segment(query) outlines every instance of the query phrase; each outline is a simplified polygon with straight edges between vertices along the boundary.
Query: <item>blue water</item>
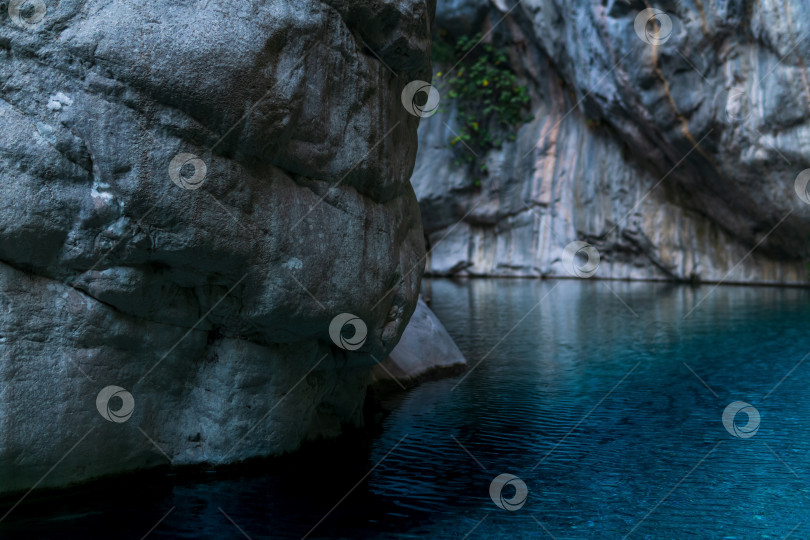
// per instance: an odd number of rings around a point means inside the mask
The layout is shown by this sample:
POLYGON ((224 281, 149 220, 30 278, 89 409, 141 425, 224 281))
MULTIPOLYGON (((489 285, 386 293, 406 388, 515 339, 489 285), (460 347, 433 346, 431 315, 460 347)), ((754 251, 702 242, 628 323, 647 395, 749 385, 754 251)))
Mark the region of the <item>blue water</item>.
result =
MULTIPOLYGON (((315 446, 296 458, 271 461, 250 472, 120 481, 69 496, 22 503, 0 529, 5 538, 141 538, 168 512, 148 538, 300 538, 311 531, 310 538, 674 538, 810 538, 810 360, 802 361, 810 351, 810 291, 796 289, 674 286, 665 284, 576 281, 483 280, 460 281, 430 280, 424 284, 434 309, 471 363, 467 374, 422 385, 396 402, 394 410, 367 439, 315 446), (499 508, 489 496, 490 482, 502 472, 517 476, 529 489, 523 506, 514 512, 499 508), (749 438, 734 437, 721 422, 725 407, 736 400, 748 403, 761 414, 757 432, 749 438)), ((746 414, 737 415, 737 426, 746 425, 746 414)), ((515 488, 507 486, 502 494, 511 499, 515 488)))

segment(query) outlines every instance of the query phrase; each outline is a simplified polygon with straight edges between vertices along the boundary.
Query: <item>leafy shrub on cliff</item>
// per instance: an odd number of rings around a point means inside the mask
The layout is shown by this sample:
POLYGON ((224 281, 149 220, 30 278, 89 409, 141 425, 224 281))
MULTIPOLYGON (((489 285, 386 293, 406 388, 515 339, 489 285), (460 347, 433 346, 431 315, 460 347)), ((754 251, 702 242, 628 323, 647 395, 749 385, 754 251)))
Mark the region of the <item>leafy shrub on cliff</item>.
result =
MULTIPOLYGON (((482 155, 491 148, 498 148, 506 141, 515 140, 517 128, 521 123, 529 119, 526 106, 530 100, 527 87, 520 84, 508 61, 507 50, 488 43, 480 43, 481 35, 463 36, 453 42, 444 31, 439 31, 433 47, 433 60, 440 66, 446 66, 453 71, 448 73, 438 72, 435 81, 443 96, 454 101, 457 109, 457 132, 448 142, 454 146, 469 146, 475 153, 482 155)), ((476 161, 473 153, 461 148, 460 158, 469 163, 476 161)))

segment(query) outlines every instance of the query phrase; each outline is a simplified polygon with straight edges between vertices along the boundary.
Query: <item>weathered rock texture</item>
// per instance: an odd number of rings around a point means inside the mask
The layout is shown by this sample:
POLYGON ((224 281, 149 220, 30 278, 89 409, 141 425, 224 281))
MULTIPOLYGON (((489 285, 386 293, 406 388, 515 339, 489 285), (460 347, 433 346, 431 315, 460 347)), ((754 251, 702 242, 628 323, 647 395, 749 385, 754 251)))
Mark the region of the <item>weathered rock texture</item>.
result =
POLYGON ((401 391, 433 378, 438 378, 463 372, 466 368, 467 361, 441 322, 421 298, 399 342, 390 355, 372 369, 371 385, 377 395, 401 391))
POLYGON ((810 208, 794 193, 794 179, 810 165, 810 89, 807 66, 810 61, 810 12, 805 1, 662 2, 523 0, 519 5, 511 1, 459 0, 439 3, 436 25, 455 35, 485 32, 487 41, 510 48, 510 64, 531 90, 534 120, 520 127, 516 141, 482 156, 490 172, 476 189, 467 170, 453 164, 459 149, 449 150, 447 142, 457 129, 453 104, 445 98, 445 110, 420 125, 420 148, 413 180, 432 251, 427 268, 432 273, 513 276, 568 275, 560 261, 563 248, 575 239, 590 242, 602 255, 596 278, 693 279, 780 283, 807 283, 806 261, 810 260, 810 208), (649 6, 669 13, 673 34, 662 44, 650 45, 633 30, 636 14, 649 6))
MULTIPOLYGON (((418 118, 404 111, 399 94, 408 80, 430 78, 430 28, 435 4, 430 0, 185 2, 116 0, 50 1, 39 24, 22 24, 4 11, 0 28, 0 287, 3 293, 0 314, 0 492, 51 486, 162 464, 226 463, 293 450, 305 439, 338 434, 342 425, 359 423, 372 354, 382 358, 395 346, 416 305, 424 248, 417 203, 409 179, 415 160, 418 118), (364 346, 353 353, 335 346, 328 333, 331 319, 344 311, 362 318, 369 330, 364 346), (134 396, 134 412, 124 423, 107 422, 96 409, 96 395, 107 385, 119 385, 134 396), (206 177, 198 189, 184 189, 170 179, 169 165, 180 152, 200 158, 180 169, 180 185, 205 167, 206 177)), ((38 14, 30 10, 21 15, 33 22, 38 14)), ((122 404, 113 397, 111 411, 122 404)))

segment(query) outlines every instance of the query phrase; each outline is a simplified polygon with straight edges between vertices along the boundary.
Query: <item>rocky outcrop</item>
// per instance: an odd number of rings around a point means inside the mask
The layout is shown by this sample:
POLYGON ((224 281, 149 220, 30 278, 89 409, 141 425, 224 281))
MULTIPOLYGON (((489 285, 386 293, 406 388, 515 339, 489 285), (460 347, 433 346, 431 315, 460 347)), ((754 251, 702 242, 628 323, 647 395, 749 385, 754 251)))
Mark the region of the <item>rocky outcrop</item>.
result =
POLYGON ((389 356, 373 368, 371 374, 371 386, 376 396, 380 396, 408 389, 430 379, 458 374, 466 370, 467 361, 443 325, 420 297, 415 311, 398 344, 391 352, 389 356))
POLYGON ((418 208, 409 180, 415 158, 418 117, 404 110, 399 97, 408 80, 428 78, 432 0, 221 2, 185 3, 94 0, 52 3, 8 2, 0 28, 0 188, 4 207, 0 214, 0 380, 0 492, 55 486, 157 465, 222 464, 294 450, 305 440, 339 433, 343 425, 359 423, 370 368, 396 345, 416 305, 425 249, 418 208))
MULTIPOLYGON (((447 143, 459 130, 454 103, 442 92, 443 110, 420 125, 420 148, 413 180, 431 250, 427 270, 435 274, 526 276, 568 276, 563 249, 574 241, 586 242, 597 249, 601 260, 595 277, 805 284, 809 257, 810 206, 793 190, 800 173, 810 166, 810 89, 807 72, 810 42, 802 38, 810 14, 802 2, 661 2, 526 0, 520 2, 457 0, 438 3, 437 24, 453 36, 483 32, 485 41, 508 47, 510 66, 530 89, 532 120, 519 127, 516 140, 475 158, 489 170, 475 187, 468 167, 455 165, 460 149, 447 143)), ((441 92, 444 79, 436 77, 433 82, 441 92)))

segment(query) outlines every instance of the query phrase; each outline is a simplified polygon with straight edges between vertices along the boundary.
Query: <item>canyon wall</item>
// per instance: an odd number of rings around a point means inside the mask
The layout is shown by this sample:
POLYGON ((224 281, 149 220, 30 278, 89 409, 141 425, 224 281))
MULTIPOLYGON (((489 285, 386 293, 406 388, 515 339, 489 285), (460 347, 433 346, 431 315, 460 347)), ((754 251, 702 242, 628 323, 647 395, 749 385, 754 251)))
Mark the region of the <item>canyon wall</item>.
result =
POLYGON ((437 275, 569 276, 580 272, 565 261, 565 248, 575 241, 591 244, 599 254, 596 278, 660 279, 805 284, 810 256, 810 198, 799 174, 810 166, 810 88, 808 77, 810 15, 807 4, 798 1, 662 2, 527 0, 455 0, 438 2, 436 27, 450 38, 481 33, 482 42, 507 49, 509 66, 530 91, 527 120, 517 128, 517 138, 474 158, 477 165, 486 165, 486 174, 456 162, 469 149, 447 143, 460 132, 457 102, 447 95, 446 79, 466 64, 462 58, 435 66, 433 83, 443 97, 438 113, 424 120, 419 128, 420 146, 413 182, 420 204, 430 252, 427 271, 437 275))

